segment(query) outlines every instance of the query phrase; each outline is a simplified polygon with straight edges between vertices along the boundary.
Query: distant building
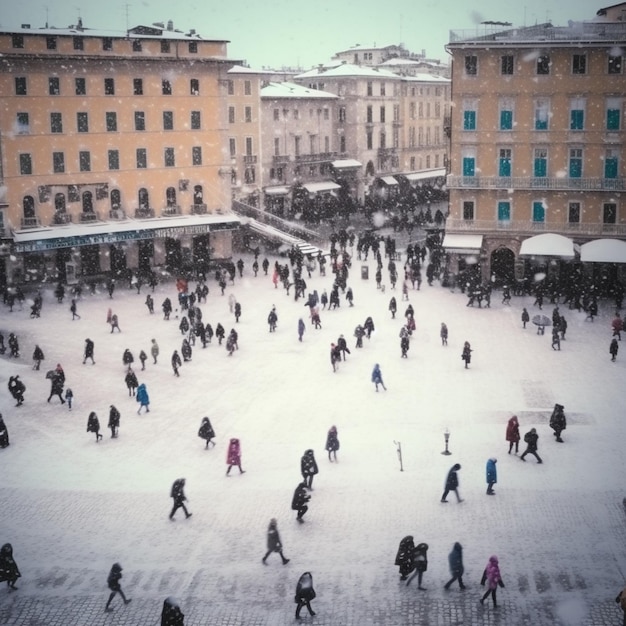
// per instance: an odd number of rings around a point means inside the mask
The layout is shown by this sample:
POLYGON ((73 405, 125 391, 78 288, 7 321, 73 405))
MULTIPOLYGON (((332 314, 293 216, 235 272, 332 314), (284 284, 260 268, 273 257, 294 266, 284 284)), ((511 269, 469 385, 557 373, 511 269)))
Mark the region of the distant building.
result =
POLYGON ((0 230, 3 240, 0 273, 0 283, 97 277, 102 274, 127 275, 129 270, 147 273, 157 266, 175 272, 204 265, 210 257, 231 257, 231 233, 240 223, 230 211, 231 166, 223 147, 228 146, 227 71, 235 63, 227 58, 227 41, 205 40, 193 31, 186 33, 175 30, 172 23, 136 27, 122 34, 85 28, 80 22, 74 27, 0 30, 0 230))
MULTIPOLYGON (((596 19, 557 28, 549 23, 525 27, 486 26, 476 31, 451 32, 447 48, 452 57, 452 107, 450 171, 448 178, 450 209, 444 244, 450 253, 450 272, 464 270, 466 257, 478 262, 483 280, 492 278, 499 283, 528 278, 540 269, 554 279, 576 280, 580 260, 602 261, 611 255, 590 257, 577 247, 599 239, 626 240, 626 206, 622 197, 626 189, 626 163, 624 157, 624 130, 626 22, 626 3, 599 10, 596 19)), ((617 264, 602 268, 610 282, 618 273, 617 264)))

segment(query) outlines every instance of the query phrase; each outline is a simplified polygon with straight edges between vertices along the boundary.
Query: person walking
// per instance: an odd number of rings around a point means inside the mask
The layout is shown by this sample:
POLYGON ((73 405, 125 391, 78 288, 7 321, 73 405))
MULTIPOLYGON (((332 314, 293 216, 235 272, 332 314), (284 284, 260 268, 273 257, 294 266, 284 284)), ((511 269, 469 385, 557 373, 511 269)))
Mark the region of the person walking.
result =
POLYGON ((447 323, 441 322, 440 334, 442 345, 443 346, 447 346, 448 344, 448 328, 446 324, 447 323))
POLYGON ((463 502, 458 492, 459 482, 458 476, 457 472, 461 469, 461 465, 457 463, 452 466, 448 473, 446 478, 444 490, 441 500, 442 503, 447 503, 447 497, 450 491, 453 491, 456 496, 458 504, 459 503, 463 502))
POLYGON ((154 314, 154 301, 151 295, 147 294, 145 302, 145 304, 147 307, 150 314, 154 314))
POLYGON ((113 333, 116 328, 118 332, 122 332, 121 331, 117 314, 113 314, 111 317, 110 323, 111 327, 111 334, 113 333))
POLYGON ((509 448, 508 453, 510 454, 515 446, 515 454, 518 454, 520 437, 518 417, 515 415, 508 420, 505 439, 509 442, 509 448))
POLYGON ((330 348, 330 358, 331 364, 333 368, 333 372, 336 372, 338 368, 338 364, 341 360, 341 351, 339 347, 335 343, 331 343, 330 348))
POLYGON ((20 379, 19 375, 9 377, 8 388, 12 396, 16 401, 16 408, 22 405, 24 401, 24 395, 26 388, 24 383, 20 379))
POLYGON ((338 438, 337 428, 333 425, 329 430, 327 434, 327 438, 325 448, 328 452, 328 457, 329 461, 337 461, 336 451, 340 449, 340 444, 338 438))
POLYGON ((80 315, 77 312, 77 304, 75 299, 72 299, 71 302, 70 310, 72 314, 72 322, 76 319, 81 319, 80 315))
POLYGON ((187 519, 192 516, 192 513, 188 512, 184 502, 187 501, 184 491, 186 479, 182 478, 174 481, 174 482, 171 488, 170 496, 173 500, 173 507, 168 519, 173 521, 176 511, 180 508, 182 508, 187 519))
POLYGON ((141 370, 144 371, 145 369, 145 364, 147 360, 147 355, 143 349, 142 349, 139 354, 139 359, 141 363, 141 370))
POLYGON ((615 363, 619 348, 618 339, 614 336, 611 341, 609 349, 609 353, 611 354, 611 361, 615 363))
POLYGON ((65 375, 63 369, 59 363, 54 371, 48 372, 47 377, 49 377, 51 381, 51 389, 50 394, 47 401, 50 402, 51 398, 56 394, 64 405, 65 401, 62 394, 64 389, 65 375))
POLYGON ((556 351, 560 351, 560 341, 559 326, 553 326, 552 331, 552 340, 551 345, 552 349, 556 351))
POLYGON ((184 626, 184 614, 183 614, 178 601, 174 598, 170 596, 165 599, 161 615, 161 626, 184 626))
POLYGON ((153 358, 153 364, 157 364, 157 360, 159 353, 159 347, 155 339, 153 337, 151 340, 151 354, 153 358))
POLYGON ((428 545, 425 543, 421 543, 417 545, 413 554, 414 571, 405 584, 408 586, 417 575, 418 581, 418 590, 426 590, 422 585, 423 574, 427 569, 428 562, 427 557, 428 545))
POLYGON ((481 586, 484 586, 486 581, 489 585, 487 590, 480 600, 481 606, 491 594, 494 608, 497 608, 497 603, 496 594, 498 586, 504 588, 505 586, 502 580, 499 565, 498 558, 493 554, 489 559, 489 560, 481 578, 481 586))
POLYGON ((299 341, 302 342, 303 337, 305 330, 306 329, 305 324, 302 318, 299 318, 297 327, 298 337, 299 341))
POLYGON ((465 587, 462 579, 464 571, 463 558, 463 550, 462 546, 459 542, 455 542, 451 551, 448 556, 448 561, 450 573, 452 577, 444 586, 445 591, 449 589, 453 582, 458 581, 460 589, 464 591, 465 587))
POLYGON ((133 396, 136 394, 136 390, 138 386, 138 381, 136 375, 133 370, 129 367, 125 376, 125 382, 128 388, 129 396, 133 396))
POLYGON ((107 584, 111 592, 105 607, 105 612, 112 612, 113 610, 110 605, 116 594, 119 593, 123 600, 125 605, 130 603, 132 599, 127 599, 121 587, 120 581, 122 577, 122 573, 123 569, 119 563, 114 563, 107 578, 107 584))
POLYGON ((9 438, 8 430, 4 421, 1 412, 0 414, 0 448, 4 449, 10 445, 9 438))
POLYGON ((554 407, 550 420, 549 425, 553 429, 555 438, 557 442, 562 443, 563 441, 561 435, 562 431, 566 429, 566 417, 564 413, 564 406, 557 403, 554 407))
POLYGON ((136 399, 140 404, 137 413, 139 415, 142 408, 146 407, 146 413, 151 411, 149 407, 150 403, 149 397, 145 383, 142 383, 137 389, 136 395, 136 399))
POLYGON ((395 560, 395 565, 399 566, 400 580, 404 581, 413 570, 415 567, 415 563, 413 557, 415 550, 414 540, 413 536, 409 535, 404 537, 400 542, 395 560))
POLYGON ((388 308, 391 313, 392 319, 395 319, 395 315, 397 311, 397 302, 395 297, 391 297, 388 308))
POLYGON ((214 430, 208 417, 203 417, 198 433, 199 437, 206 440, 205 449, 208 449, 210 442, 213 446, 217 445, 212 440, 215 436, 214 430))
POLYGON ((180 356, 177 350, 174 350, 174 351, 171 357, 171 364, 173 371, 174 375, 179 378, 179 372, 178 368, 181 367, 182 363, 180 356))
POLYGON ((109 418, 108 426, 111 431, 111 438, 117 438, 117 430, 119 429, 120 421, 120 413, 118 409, 114 405, 110 405, 109 418))
POLYGON ((303 478, 303 481, 307 488, 312 491, 312 484, 314 476, 319 472, 318 467, 314 455, 314 451, 311 449, 307 449, 301 458, 301 474, 303 478))
POLYGON ((274 552, 277 552, 281 557, 283 565, 286 565, 290 560, 285 557, 283 553, 283 547, 277 527, 277 520, 273 517, 269 523, 267 534, 267 551, 265 555, 262 559, 263 564, 267 565, 266 559, 274 552))
POLYGON ((95 347, 94 343, 90 338, 86 338, 85 340, 84 355, 83 364, 86 364, 87 359, 91 359, 92 362, 95 366, 94 353, 94 347, 95 347))
POLYGON ((380 384, 386 392, 387 389, 383 382, 382 375, 379 364, 376 363, 372 372, 371 379, 375 386, 376 393, 380 390, 378 388, 380 384))
POLYGON ((536 458, 538 463, 543 463, 542 459, 538 456, 538 435, 535 428, 531 428, 531 430, 525 434, 524 439, 527 445, 526 449, 520 457, 521 461, 525 461, 525 456, 528 454, 532 454, 536 458))
POLYGON ((316 597, 316 593, 314 590, 312 576, 310 572, 305 572, 300 577, 298 581, 294 600, 297 604, 295 615, 295 619, 300 619, 300 612, 305 605, 311 617, 316 615, 316 614, 311 607, 310 602, 316 597))
POLYGON ((18 588, 15 584, 21 575, 18 567, 13 557, 13 551, 12 544, 6 542, 0 549, 0 581, 6 581, 10 590, 17 590, 18 588))
POLYGON ((123 357, 123 364, 129 367, 130 369, 130 367, 134 361, 134 357, 131 351, 128 348, 124 350, 123 357))
POLYGON ((41 348, 36 344, 33 354, 33 358, 32 356, 34 362, 33 369, 37 371, 40 369, 40 365, 44 358, 44 354, 41 348))
POLYGON ((87 432, 91 432, 95 433, 96 437, 96 442, 98 442, 104 437, 100 433, 100 426, 98 418, 96 413, 92 411, 89 415, 87 425, 87 432))
POLYGON ((233 466, 237 466, 241 474, 245 473, 241 466, 241 451, 240 442, 238 438, 231 438, 229 444, 227 452, 227 457, 226 462, 228 466, 226 473, 228 477, 233 466))
POLYGON ((526 328, 526 324, 530 321, 530 317, 528 312, 526 308, 523 308, 522 314, 521 315, 521 319, 523 326, 524 330, 526 328))
POLYGON ((496 467, 497 459, 492 457, 487 461, 486 468, 487 495, 495 495, 495 490, 494 492, 493 487, 497 482, 497 471, 496 467))
POLYGON ((464 359, 465 364, 465 368, 467 369, 471 360, 471 354, 473 350, 472 350, 469 342, 465 341, 461 357, 463 361, 464 359))
POLYGON ((65 399, 69 410, 72 410, 72 407, 74 396, 72 389, 68 387, 65 391, 65 399))
POLYGON ((308 510, 307 502, 310 501, 311 496, 307 492, 307 486, 304 481, 299 483, 295 490, 292 498, 291 509, 297 511, 297 516, 296 518, 299 523, 304 523, 303 517, 308 510))

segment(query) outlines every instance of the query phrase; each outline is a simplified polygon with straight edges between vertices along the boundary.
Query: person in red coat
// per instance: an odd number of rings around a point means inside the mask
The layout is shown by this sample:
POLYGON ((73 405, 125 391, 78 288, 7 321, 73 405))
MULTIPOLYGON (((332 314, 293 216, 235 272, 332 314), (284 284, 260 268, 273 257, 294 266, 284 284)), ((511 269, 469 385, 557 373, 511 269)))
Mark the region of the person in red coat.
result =
POLYGON ((520 436, 518 418, 514 414, 508 421, 506 431, 506 439, 509 443, 509 449, 508 453, 510 454, 515 445, 515 454, 518 454, 520 436))
POLYGON ((612 321, 613 337, 617 337, 621 342, 621 333, 623 329, 623 321, 619 315, 617 314, 615 318, 612 321))
POLYGON ((237 466, 241 474, 246 473, 241 467, 241 456, 240 443, 239 439, 235 438, 231 438, 229 444, 227 455, 227 463, 228 467, 226 473, 227 477, 229 475, 230 471, 233 466, 237 466))

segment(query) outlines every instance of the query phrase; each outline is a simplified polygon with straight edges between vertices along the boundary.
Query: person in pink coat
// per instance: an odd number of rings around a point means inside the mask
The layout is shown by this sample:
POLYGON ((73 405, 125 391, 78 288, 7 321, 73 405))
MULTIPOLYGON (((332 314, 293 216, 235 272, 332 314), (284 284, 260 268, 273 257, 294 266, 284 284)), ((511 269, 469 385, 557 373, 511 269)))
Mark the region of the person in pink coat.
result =
POLYGON ((241 474, 246 473, 241 467, 241 454, 240 443, 239 439, 235 438, 231 438, 229 444, 226 461, 228 466, 226 473, 227 477, 228 476, 232 467, 237 466, 241 474))
POLYGON ((481 606, 490 594, 491 594, 494 608, 498 607, 497 606, 496 594, 498 586, 504 588, 505 586, 502 580, 497 556, 493 555, 489 559, 482 576, 481 585, 484 586, 486 581, 488 584, 488 588, 480 600, 481 606))
POLYGON ((506 431, 506 439, 509 443, 509 448, 508 453, 510 454, 515 445, 515 454, 518 454, 519 444, 520 439, 519 424, 517 416, 513 415, 508 421, 506 431))

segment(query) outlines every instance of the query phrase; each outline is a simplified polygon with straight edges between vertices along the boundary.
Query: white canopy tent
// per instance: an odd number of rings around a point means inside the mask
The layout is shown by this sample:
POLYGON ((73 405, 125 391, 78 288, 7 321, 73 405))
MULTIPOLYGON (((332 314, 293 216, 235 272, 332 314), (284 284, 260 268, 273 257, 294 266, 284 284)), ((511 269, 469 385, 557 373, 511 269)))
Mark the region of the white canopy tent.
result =
POLYGON ((598 239, 586 243, 581 246, 581 261, 586 262, 617 263, 626 263, 626 241, 614 239, 598 239))
POLYGON ((574 244, 572 240, 562 235, 550 233, 545 233, 528 238, 521 243, 519 256, 551 256, 571 259, 575 257, 574 244))

